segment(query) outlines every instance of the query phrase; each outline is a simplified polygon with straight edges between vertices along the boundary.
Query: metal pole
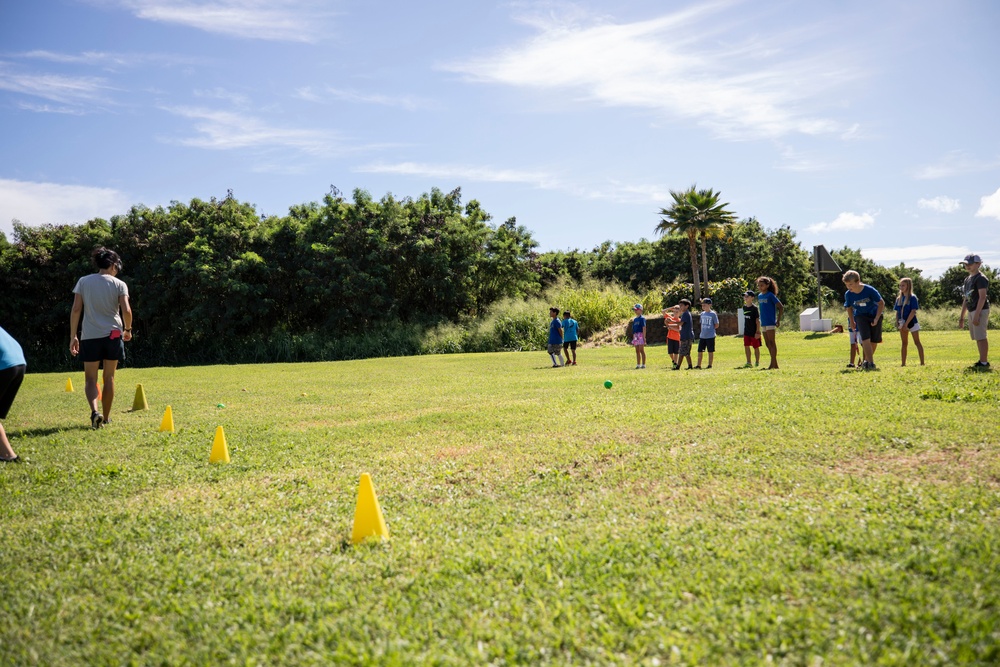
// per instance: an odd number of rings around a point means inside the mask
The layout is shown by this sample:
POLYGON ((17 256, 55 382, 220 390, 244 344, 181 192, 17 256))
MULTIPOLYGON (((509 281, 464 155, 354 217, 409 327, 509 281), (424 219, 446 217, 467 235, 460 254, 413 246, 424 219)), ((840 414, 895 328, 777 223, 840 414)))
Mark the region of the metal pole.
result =
POLYGON ((818 252, 818 246, 814 246, 814 267, 816 272, 817 284, 817 296, 819 319, 822 319, 822 294, 821 277, 818 252))

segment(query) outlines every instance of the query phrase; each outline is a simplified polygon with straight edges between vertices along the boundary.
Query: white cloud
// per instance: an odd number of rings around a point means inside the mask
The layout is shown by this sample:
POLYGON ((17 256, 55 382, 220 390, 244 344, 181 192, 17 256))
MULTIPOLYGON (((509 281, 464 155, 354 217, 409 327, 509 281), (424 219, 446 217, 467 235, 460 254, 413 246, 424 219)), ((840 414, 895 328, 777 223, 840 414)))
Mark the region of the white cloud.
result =
POLYGON ((983 196, 980 201, 980 207, 976 214, 976 217, 992 217, 1000 219, 1000 187, 998 190, 991 195, 983 196))
POLYGON ((554 189, 559 187, 558 180, 548 173, 539 171, 530 171, 511 169, 500 169, 488 166, 450 165, 435 165, 423 163, 405 162, 393 164, 376 163, 357 167, 352 171, 363 173, 393 174, 441 179, 462 180, 481 182, 514 183, 528 184, 545 189, 554 189))
POLYGON ((887 266, 895 266, 902 262, 909 266, 921 269, 925 277, 937 277, 944 273, 947 269, 957 265, 971 250, 965 246, 933 245, 869 248, 862 249, 862 255, 880 264, 887 266))
POLYGON ((108 218, 112 215, 124 213, 131 204, 125 194, 115 189, 51 183, 0 179, 0 229, 10 237, 12 219, 16 219, 27 225, 81 223, 96 217, 108 218))
POLYGON ((807 230, 812 233, 834 232, 841 231, 856 231, 866 229, 873 226, 878 212, 866 212, 861 214, 849 212, 841 212, 832 222, 820 222, 807 227, 807 230))
MULTIPOLYGON (((104 105, 108 103, 108 93, 113 90, 106 79, 98 77, 72 77, 55 74, 15 71, 4 63, 0 62, 0 89, 20 94, 38 97, 62 104, 82 106, 104 105)), ((30 110, 50 111, 50 108, 36 108, 30 110)))
POLYGON ((923 198, 919 199, 917 203, 920 208, 932 210, 941 213, 954 213, 960 209, 960 204, 959 200, 944 196, 939 196, 929 199, 923 198))
POLYGON ((272 127, 259 118, 232 112, 186 107, 170 107, 165 110, 176 115, 193 120, 198 136, 170 140, 181 145, 214 150, 228 150, 252 148, 286 148, 313 155, 327 155, 339 149, 338 137, 332 133, 320 130, 272 127))
POLYGON ((442 69, 462 74, 470 81, 503 84, 566 94, 568 90, 583 99, 607 105, 644 108, 693 120, 723 137, 738 139, 782 136, 795 133, 811 135, 835 133, 853 137, 858 129, 821 116, 816 101, 821 94, 858 76, 844 55, 791 53, 785 37, 742 36, 743 26, 735 26, 726 34, 721 17, 732 2, 707 3, 650 20, 626 24, 591 18, 589 25, 581 25, 578 17, 564 21, 534 17, 530 23, 540 33, 526 42, 494 54, 441 65, 442 69))
POLYGON ((952 151, 937 163, 932 165, 928 165, 918 168, 914 173, 914 177, 919 180, 933 180, 955 176, 988 171, 1000 167, 1000 159, 986 160, 975 158, 962 151, 952 151))
POLYGON ((141 19, 176 24, 205 31, 239 38, 297 42, 316 42, 322 37, 324 20, 330 13, 319 0, 216 0, 207 2, 195 0, 182 1, 170 0, 121 0, 121 4, 141 19))
POLYGON ((325 102, 327 98, 354 103, 373 104, 377 105, 401 108, 408 111, 435 108, 436 104, 430 100, 410 95, 400 95, 394 96, 375 93, 366 93, 358 91, 327 87, 322 91, 318 92, 309 86, 296 90, 296 95, 301 99, 312 102, 325 102))

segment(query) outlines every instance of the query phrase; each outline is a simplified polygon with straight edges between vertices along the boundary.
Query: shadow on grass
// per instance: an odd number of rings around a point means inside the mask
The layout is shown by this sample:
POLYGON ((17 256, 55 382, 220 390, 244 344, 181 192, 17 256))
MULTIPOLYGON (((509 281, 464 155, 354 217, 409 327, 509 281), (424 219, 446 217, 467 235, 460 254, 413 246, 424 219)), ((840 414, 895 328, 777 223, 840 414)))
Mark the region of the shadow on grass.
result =
POLYGON ((807 340, 824 339, 831 336, 838 335, 837 333, 833 332, 814 332, 804 336, 804 339, 807 340))
POLYGON ((79 426, 57 427, 26 429, 17 429, 18 437, 23 437, 48 436, 70 431, 84 430, 89 431, 93 429, 90 425, 77 425, 79 426))

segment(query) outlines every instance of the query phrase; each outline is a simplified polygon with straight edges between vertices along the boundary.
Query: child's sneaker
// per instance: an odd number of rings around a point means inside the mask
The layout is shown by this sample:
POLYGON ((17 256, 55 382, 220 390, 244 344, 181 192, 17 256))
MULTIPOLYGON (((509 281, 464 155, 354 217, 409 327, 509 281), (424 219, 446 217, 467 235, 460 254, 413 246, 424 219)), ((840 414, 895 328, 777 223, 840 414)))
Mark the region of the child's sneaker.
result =
POLYGON ((710 364, 706 366, 706 369, 711 369, 712 367, 712 365, 710 364))
POLYGON ((642 364, 640 367, 643 369, 647 368, 646 367, 645 364, 642 364))
POLYGON ((91 417, 92 429, 96 430, 101 428, 103 422, 103 418, 101 414, 95 411, 93 411, 91 417))
POLYGON ((855 368, 855 364, 853 363, 848 363, 846 367, 849 368, 855 368))
POLYGON ((759 360, 754 362, 754 366, 757 367, 759 366, 759 360))
POLYGON ((978 371, 987 371, 991 369, 990 362, 985 362, 979 361, 971 366, 972 369, 978 371))

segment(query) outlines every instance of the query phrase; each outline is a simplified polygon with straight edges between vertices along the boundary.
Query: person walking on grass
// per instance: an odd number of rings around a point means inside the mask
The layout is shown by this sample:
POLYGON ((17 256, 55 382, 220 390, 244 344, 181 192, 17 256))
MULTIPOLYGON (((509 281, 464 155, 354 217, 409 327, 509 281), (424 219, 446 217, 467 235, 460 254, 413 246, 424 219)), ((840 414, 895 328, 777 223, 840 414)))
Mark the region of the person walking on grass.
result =
POLYGON ((559 310, 555 307, 551 307, 549 313, 551 319, 549 329, 548 345, 547 349, 553 363, 552 368, 556 368, 566 366, 562 356, 563 335, 563 331, 559 317, 559 310))
POLYGON ((674 369, 678 368, 679 359, 678 355, 680 344, 680 306, 675 305, 667 309, 663 310, 664 323, 667 331, 666 336, 667 340, 668 352, 674 369))
MULTIPOLYGON (((5 420, 22 383, 25 374, 26 364, 21 346, 4 329, 0 327, 0 420, 5 420)), ((7 435, 2 422, 0 422, 0 462, 7 463, 17 463, 21 461, 20 457, 14 452, 7 435)))
POLYGON ((672 370, 679 370, 681 366, 681 361, 686 359, 688 371, 693 368, 691 356, 691 348, 694 337, 693 328, 693 318, 690 312, 691 303, 687 298, 679 300, 680 314, 680 340, 677 361, 672 370))
POLYGON ((743 339, 746 359, 745 368, 759 366, 760 356, 761 335, 760 330, 759 311, 756 305, 756 296, 754 292, 748 290, 744 295, 744 316, 743 339), (753 350, 753 363, 751 363, 751 350, 753 350))
POLYGON ((578 338, 578 322, 573 319, 569 310, 563 311, 563 319, 561 324, 563 331, 563 349, 567 365, 577 365, 577 357, 576 353, 578 338), (570 352, 572 352, 572 361, 570 361, 570 352))
POLYGON ((979 360, 971 367, 975 370, 991 370, 988 358, 989 345, 987 331, 990 313, 988 295, 989 280, 980 271, 982 261, 979 255, 971 254, 966 256, 962 263, 969 274, 963 285, 963 302, 959 322, 959 328, 964 328, 965 315, 969 313, 969 325, 970 337, 976 341, 979 356, 979 360))
POLYGON ((636 360, 636 369, 645 369, 646 359, 645 347, 646 327, 646 319, 643 315, 643 306, 637 303, 634 307, 635 316, 632 323, 632 344, 635 348, 636 360))
POLYGON ((778 286, 775 280, 766 276, 762 276, 757 279, 756 284, 759 291, 757 295, 759 314, 760 328, 762 336, 770 356, 770 363, 768 370, 779 368, 777 360, 776 331, 780 326, 780 322, 783 315, 783 305, 778 298, 778 286))
POLYGON ((873 357, 878 345, 882 340, 882 318, 885 306, 883 298, 875 288, 861 282, 859 273, 850 269, 843 276, 843 281, 846 287, 844 306, 847 312, 851 329, 857 329, 861 342, 863 360, 860 366, 861 370, 872 370, 876 368, 873 357))
POLYGON ((708 350, 708 369, 712 369, 716 339, 716 332, 719 325, 719 319, 717 314, 712 308, 712 299, 707 297, 701 300, 702 311, 700 318, 700 334, 698 348, 698 362, 695 368, 700 370, 704 351, 708 350))
POLYGON ((925 365, 924 350, 921 344, 919 335, 920 327, 917 319, 916 312, 919 308, 918 298, 913 293, 912 278, 904 277, 899 280, 899 291, 894 306, 894 310, 896 314, 896 326, 900 333, 901 339, 901 366, 906 367, 908 339, 911 334, 919 355, 920 365, 925 365))
POLYGON ((98 272, 80 278, 73 290, 75 295, 70 318, 70 352, 73 357, 79 355, 84 364, 86 399, 91 411, 91 426, 96 430, 109 422, 115 394, 115 370, 125 359, 124 342, 132 340, 132 316, 127 285, 116 276, 122 271, 122 261, 115 251, 100 246, 91 255, 98 272), (99 407, 98 372, 103 362, 104 394, 99 407), (83 318, 82 333, 77 338, 82 314, 83 318))

